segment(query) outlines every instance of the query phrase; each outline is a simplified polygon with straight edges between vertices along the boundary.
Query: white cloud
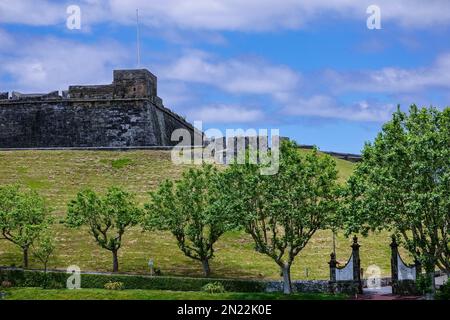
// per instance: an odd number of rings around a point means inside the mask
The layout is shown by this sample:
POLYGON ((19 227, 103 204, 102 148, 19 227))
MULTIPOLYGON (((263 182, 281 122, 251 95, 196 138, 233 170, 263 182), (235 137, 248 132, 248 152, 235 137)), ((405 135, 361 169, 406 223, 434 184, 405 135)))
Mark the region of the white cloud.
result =
POLYGON ((202 30, 230 31, 249 30, 266 30, 276 28, 294 28, 300 25, 299 13, 300 7, 295 3, 299 1, 288 0, 276 2, 265 0, 227 0, 223 1, 217 0, 197 0, 193 1, 179 0, 152 1, 134 0, 126 1, 110 0, 111 15, 117 17, 123 23, 130 23, 133 19, 136 7, 140 9, 143 23, 150 26, 163 27, 171 26, 179 28, 202 30))
POLYGON ((235 105, 211 105, 193 109, 189 110, 188 117, 193 121, 198 121, 198 120, 209 123, 249 123, 256 122, 260 121, 264 119, 264 114, 261 110, 253 108, 249 108, 241 106, 235 105))
POLYGON ((5 51, 6 51, 12 47, 15 43, 14 38, 6 32, 1 29, 0 30, 0 52, 5 51))
POLYGON ((6 89, 26 92, 39 91, 65 90, 70 85, 91 83, 96 84, 112 82, 112 69, 126 64, 127 58, 126 50, 115 43, 101 43, 91 45, 51 38, 41 38, 29 43, 18 41, 16 47, 10 48, 9 52, 0 65, 0 75, 8 75, 12 80, 7 84, 11 87, 6 89))
POLYGON ((2 0, 0 3, 0 23, 15 23, 36 26, 40 26, 53 25, 66 20, 66 14, 65 7, 62 3, 58 2, 43 0, 38 1, 30 0, 2 0))
POLYGON ((363 100, 351 105, 345 105, 339 104, 335 99, 328 96, 318 95, 307 98, 298 98, 283 108, 282 113, 293 116, 314 116, 328 118, 340 119, 353 121, 382 122, 389 120, 396 107, 392 104, 380 104, 363 100))
POLYGON ((325 73, 325 76, 336 91, 359 91, 389 93, 402 93, 422 91, 431 88, 450 88, 450 53, 440 55, 431 66, 425 67, 408 69, 393 67, 389 67, 371 71, 347 72, 343 72, 329 71, 325 73))
MULTIPOLYGON (((345 19, 365 21, 368 17, 366 10, 368 6, 374 4, 372 0, 285 0, 281 1, 267 0, 170 0, 153 1, 137 0, 110 0, 109 5, 112 16, 126 23, 132 21, 135 8, 141 8, 144 23, 153 26, 174 26, 179 28, 236 31, 262 31, 280 29, 297 29, 308 23, 325 19, 345 19)), ((394 22, 404 27, 430 27, 438 25, 448 25, 450 21, 450 3, 446 0, 433 0, 429 1, 415 0, 404 1, 378 0, 376 4, 381 8, 382 19, 394 22)))
MULTIPOLYGON (((202 52, 190 52, 160 68, 159 72, 162 76, 175 82, 179 81, 186 85, 198 83, 210 85, 233 95, 245 94, 252 95, 267 95, 273 98, 267 102, 272 106, 278 106, 282 114, 293 116, 310 116, 367 122, 384 122, 390 118, 398 103, 409 104, 413 102, 408 99, 400 98, 400 94, 413 94, 425 89, 450 88, 450 54, 440 56, 435 63, 428 67, 414 69, 386 68, 370 71, 346 72, 330 70, 318 75, 303 75, 285 66, 278 66, 252 59, 248 60, 232 59, 220 61, 202 52), (338 98, 340 94, 360 92, 370 97, 373 93, 382 94, 384 99, 391 102, 381 103, 371 98, 356 99, 352 102, 341 103, 338 98)), ((202 115, 208 119, 218 119, 223 114, 228 115, 222 119, 224 123, 231 119, 235 121, 235 113, 225 108, 210 107, 210 112, 203 108, 195 111, 194 115, 202 115)), ((259 119, 260 114, 246 113, 242 121, 248 122, 251 115, 259 119)))
POLYGON ((162 76, 169 79, 190 82, 212 85, 230 93, 239 94, 256 94, 281 95, 285 92, 292 90, 298 85, 300 78, 299 74, 284 66, 275 66, 255 59, 249 60, 244 60, 234 59, 223 61, 216 61, 204 53, 198 52, 191 52, 181 57, 169 65, 162 69, 162 76))
POLYGON ((171 107, 183 105, 191 103, 198 98, 194 92, 191 89, 188 84, 177 81, 172 81, 162 80, 158 76, 158 94, 164 101, 164 103, 171 107))
MULTIPOLYGON (((136 7, 140 9, 143 24, 161 29, 172 28, 195 30, 232 31, 261 31, 287 29, 298 29, 307 24, 318 22, 328 19, 361 21, 364 26, 367 18, 366 9, 374 0, 285 0, 281 1, 269 0, 129 0, 81 0, 77 2, 81 7, 86 24, 93 24, 103 22, 109 22, 123 24, 134 24, 136 7)), ((395 23, 405 28, 429 28, 450 24, 450 2, 446 0, 415 0, 403 1, 379 0, 375 3, 381 8, 382 24, 387 21, 395 23)), ((66 17, 65 7, 72 3, 44 0, 38 2, 30 0, 1 0, 0 5, 0 21, 7 23, 18 23, 32 25, 51 25, 65 21, 66 17)))

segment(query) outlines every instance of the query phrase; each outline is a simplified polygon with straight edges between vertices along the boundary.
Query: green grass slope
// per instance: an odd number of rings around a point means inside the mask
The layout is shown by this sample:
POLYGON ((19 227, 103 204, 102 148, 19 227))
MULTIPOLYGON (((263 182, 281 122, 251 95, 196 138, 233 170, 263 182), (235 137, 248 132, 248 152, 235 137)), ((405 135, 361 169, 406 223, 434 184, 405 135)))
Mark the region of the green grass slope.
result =
MULTIPOLYGON (((67 202, 82 188, 89 187, 102 192, 112 185, 119 185, 138 194, 138 200, 144 203, 147 199, 147 193, 165 179, 178 178, 186 166, 174 166, 170 159, 170 152, 162 151, 138 151, 120 152, 86 151, 1 151, 0 156, 0 184, 20 183, 36 190, 48 199, 54 210, 53 214, 60 218, 64 218, 67 202)), ((137 227, 125 234, 124 244, 119 254, 120 271, 138 273, 147 273, 147 259, 152 258, 165 275, 178 275, 201 276, 201 266, 181 253, 171 235, 165 232, 143 233, 141 228, 137 227)), ((269 258, 254 251, 252 240, 242 232, 228 232, 216 246, 216 256, 211 265, 214 276, 244 278, 279 279, 279 271, 275 263, 269 258)), ((55 226, 57 238, 57 250, 49 265, 50 268, 65 268, 71 265, 77 265, 83 270, 109 271, 111 267, 111 257, 109 252, 98 247, 85 230, 71 230, 59 224, 55 226)), ((327 279, 329 275, 328 263, 329 255, 332 250, 332 237, 330 231, 322 231, 317 233, 306 248, 298 257, 292 269, 293 279, 327 279)), ((386 233, 360 240, 362 266, 365 270, 371 264, 377 264, 385 275, 389 275, 389 237, 386 233)), ((21 265, 21 251, 6 241, 0 239, 0 265, 21 265)), ((337 242, 338 259, 344 262, 349 258, 351 241, 339 235, 337 242)), ((343 181, 351 174, 354 164, 338 159, 337 163, 340 173, 340 180, 343 181)), ((41 268, 35 259, 31 259, 30 267, 41 268)))

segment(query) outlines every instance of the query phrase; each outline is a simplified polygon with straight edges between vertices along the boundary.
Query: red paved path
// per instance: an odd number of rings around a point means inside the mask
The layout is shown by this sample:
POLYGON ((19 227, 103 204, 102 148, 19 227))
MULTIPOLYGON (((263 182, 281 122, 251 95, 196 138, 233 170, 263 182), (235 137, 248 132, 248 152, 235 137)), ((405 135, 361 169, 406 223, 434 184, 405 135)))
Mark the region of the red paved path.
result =
POLYGON ((391 287, 381 287, 383 288, 372 290, 374 289, 365 289, 363 294, 356 297, 353 297, 353 300, 419 300, 423 298, 420 296, 406 296, 394 295, 391 293, 392 291, 391 287))
POLYGON ((423 298, 419 296, 401 296, 389 294, 364 294, 362 295, 358 295, 357 298, 352 298, 355 300, 419 300, 423 298))

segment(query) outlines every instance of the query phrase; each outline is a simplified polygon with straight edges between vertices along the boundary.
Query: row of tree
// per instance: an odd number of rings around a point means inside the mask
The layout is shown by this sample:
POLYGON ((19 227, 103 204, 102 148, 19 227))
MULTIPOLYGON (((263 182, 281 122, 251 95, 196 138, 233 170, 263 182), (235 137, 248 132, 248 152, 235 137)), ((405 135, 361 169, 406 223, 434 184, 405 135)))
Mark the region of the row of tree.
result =
MULTIPOLYGON (((449 273, 450 174, 449 169, 450 153, 450 112, 448 108, 441 112, 435 108, 421 109, 412 106, 408 115, 398 110, 391 121, 385 125, 373 144, 366 144, 363 153, 363 160, 345 185, 338 184, 336 165, 332 158, 317 151, 299 152, 296 143, 284 141, 281 146, 279 173, 272 176, 260 175, 261 164, 232 164, 222 171, 210 165, 186 171, 179 181, 165 181, 150 196, 148 203, 141 207, 133 194, 114 186, 103 197, 91 190, 83 190, 69 203, 65 225, 74 228, 86 226, 98 245, 112 252, 114 272, 119 270, 118 253, 126 230, 139 224, 146 231, 165 230, 173 234, 181 251, 188 257, 197 260, 202 264, 205 276, 210 275, 210 261, 214 256, 214 246, 220 237, 229 230, 242 229, 252 237, 256 251, 269 256, 278 265, 283 276, 285 293, 291 293, 290 269, 296 257, 319 229, 345 230, 348 234, 358 232, 366 235, 370 231, 389 230, 400 238, 411 254, 423 263, 429 273, 437 267, 449 273)), ((43 200, 34 193, 20 193, 17 187, 2 187, 0 191, 0 227, 3 237, 21 247, 24 253, 24 267, 28 265, 28 248, 47 231, 51 221, 43 200)))

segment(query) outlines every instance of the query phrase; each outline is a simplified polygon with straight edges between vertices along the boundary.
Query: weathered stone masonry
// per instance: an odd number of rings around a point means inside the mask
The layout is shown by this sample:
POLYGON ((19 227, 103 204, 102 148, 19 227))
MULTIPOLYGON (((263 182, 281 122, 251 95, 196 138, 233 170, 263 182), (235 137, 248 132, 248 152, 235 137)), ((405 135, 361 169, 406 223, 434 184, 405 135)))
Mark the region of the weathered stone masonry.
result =
POLYGON ((172 146, 178 143, 171 141, 172 132, 176 129, 183 128, 189 130, 192 135, 199 134, 192 126, 182 118, 163 106, 162 100, 157 96, 157 78, 147 70, 115 70, 114 75, 114 81, 111 85, 95 86, 72 86, 60 96, 57 92, 28 95, 13 92, 11 99, 7 93, 0 93, 0 148, 47 148, 70 147, 135 147, 158 146, 172 146))

